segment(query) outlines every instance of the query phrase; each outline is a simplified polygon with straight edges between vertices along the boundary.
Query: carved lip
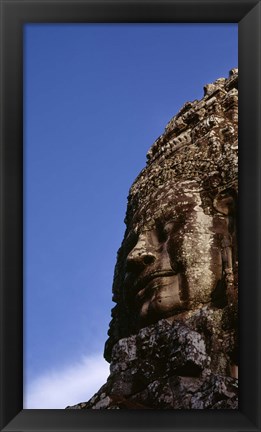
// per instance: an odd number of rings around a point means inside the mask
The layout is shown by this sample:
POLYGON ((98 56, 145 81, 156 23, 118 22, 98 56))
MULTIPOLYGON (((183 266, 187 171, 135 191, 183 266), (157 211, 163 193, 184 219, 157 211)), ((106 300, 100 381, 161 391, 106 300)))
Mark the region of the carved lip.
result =
POLYGON ((137 279, 133 286, 132 291, 133 296, 137 296, 140 291, 142 290, 146 290, 148 285, 152 280, 157 278, 164 277, 175 276, 176 274, 173 270, 168 269, 164 270, 159 270, 144 276, 137 279))

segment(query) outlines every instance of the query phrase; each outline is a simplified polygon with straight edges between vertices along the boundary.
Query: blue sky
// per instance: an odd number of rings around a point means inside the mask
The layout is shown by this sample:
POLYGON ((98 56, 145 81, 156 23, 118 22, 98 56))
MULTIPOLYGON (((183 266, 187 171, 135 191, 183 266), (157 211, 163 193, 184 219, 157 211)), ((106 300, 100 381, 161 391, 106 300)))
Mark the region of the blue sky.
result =
POLYGON ((104 383, 108 374, 108 365, 102 357, 112 306, 111 291, 116 255, 124 234, 124 220, 128 191, 135 178, 146 163, 146 152, 163 130, 168 121, 175 115, 185 102, 203 98, 203 85, 222 77, 227 77, 229 70, 238 65, 237 24, 27 24, 24 28, 24 408, 60 408, 86 400, 104 383))

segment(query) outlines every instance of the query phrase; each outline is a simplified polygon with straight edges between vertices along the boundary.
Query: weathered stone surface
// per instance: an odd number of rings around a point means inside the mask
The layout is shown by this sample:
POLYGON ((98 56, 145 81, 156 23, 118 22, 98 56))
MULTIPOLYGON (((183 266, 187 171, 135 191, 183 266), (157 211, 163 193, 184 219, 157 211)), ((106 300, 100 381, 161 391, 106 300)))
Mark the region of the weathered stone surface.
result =
MULTIPOLYGON (((229 356, 222 350, 222 343, 217 344, 214 329, 217 322, 222 316, 217 317, 208 306, 201 310, 197 311, 185 320, 180 319, 170 322, 164 319, 154 324, 140 330, 138 334, 118 341, 113 350, 109 377, 106 383, 90 401, 70 408, 99 409, 212 409, 228 409, 237 408, 237 379, 228 376, 230 363, 229 356)), ((225 334, 219 334, 219 340, 221 341, 225 334)))
POLYGON ((232 69, 228 78, 221 78, 205 86, 203 99, 186 103, 167 125, 163 134, 155 141, 147 155, 147 164, 130 188, 126 218, 126 232, 118 253, 113 286, 114 307, 104 355, 110 363, 110 375, 105 385, 88 401, 69 408, 74 409, 237 409, 237 283, 238 277, 236 212, 237 204, 237 166, 238 112, 237 69, 232 69))

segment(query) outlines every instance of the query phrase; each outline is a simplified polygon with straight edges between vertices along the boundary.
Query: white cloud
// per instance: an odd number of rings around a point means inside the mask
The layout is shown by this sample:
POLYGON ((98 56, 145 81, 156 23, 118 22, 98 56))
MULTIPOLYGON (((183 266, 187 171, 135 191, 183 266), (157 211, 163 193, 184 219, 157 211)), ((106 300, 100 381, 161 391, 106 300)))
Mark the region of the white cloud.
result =
POLYGON ((24 409, 63 409, 69 405, 74 405, 80 402, 86 401, 92 397, 106 381, 109 374, 109 364, 103 359, 102 354, 90 356, 84 356, 80 361, 61 370, 57 370, 53 369, 45 373, 38 377, 30 383, 24 383, 24 409))

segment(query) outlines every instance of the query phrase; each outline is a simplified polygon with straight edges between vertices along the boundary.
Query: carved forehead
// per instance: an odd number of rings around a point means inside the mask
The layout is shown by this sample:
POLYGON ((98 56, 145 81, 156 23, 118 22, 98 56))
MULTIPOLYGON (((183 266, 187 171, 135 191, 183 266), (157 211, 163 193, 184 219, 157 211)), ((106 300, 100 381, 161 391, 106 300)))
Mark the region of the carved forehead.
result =
POLYGON ((206 207, 206 203, 202 201, 201 194, 197 182, 187 181, 178 183, 168 182, 165 184, 159 186, 158 188, 149 190, 145 198, 139 202, 133 204, 130 199, 126 220, 128 231, 133 231, 136 233, 146 230, 152 229, 160 223, 167 222, 171 220, 178 222, 181 218, 184 219, 189 216, 190 213, 201 208, 206 207))

